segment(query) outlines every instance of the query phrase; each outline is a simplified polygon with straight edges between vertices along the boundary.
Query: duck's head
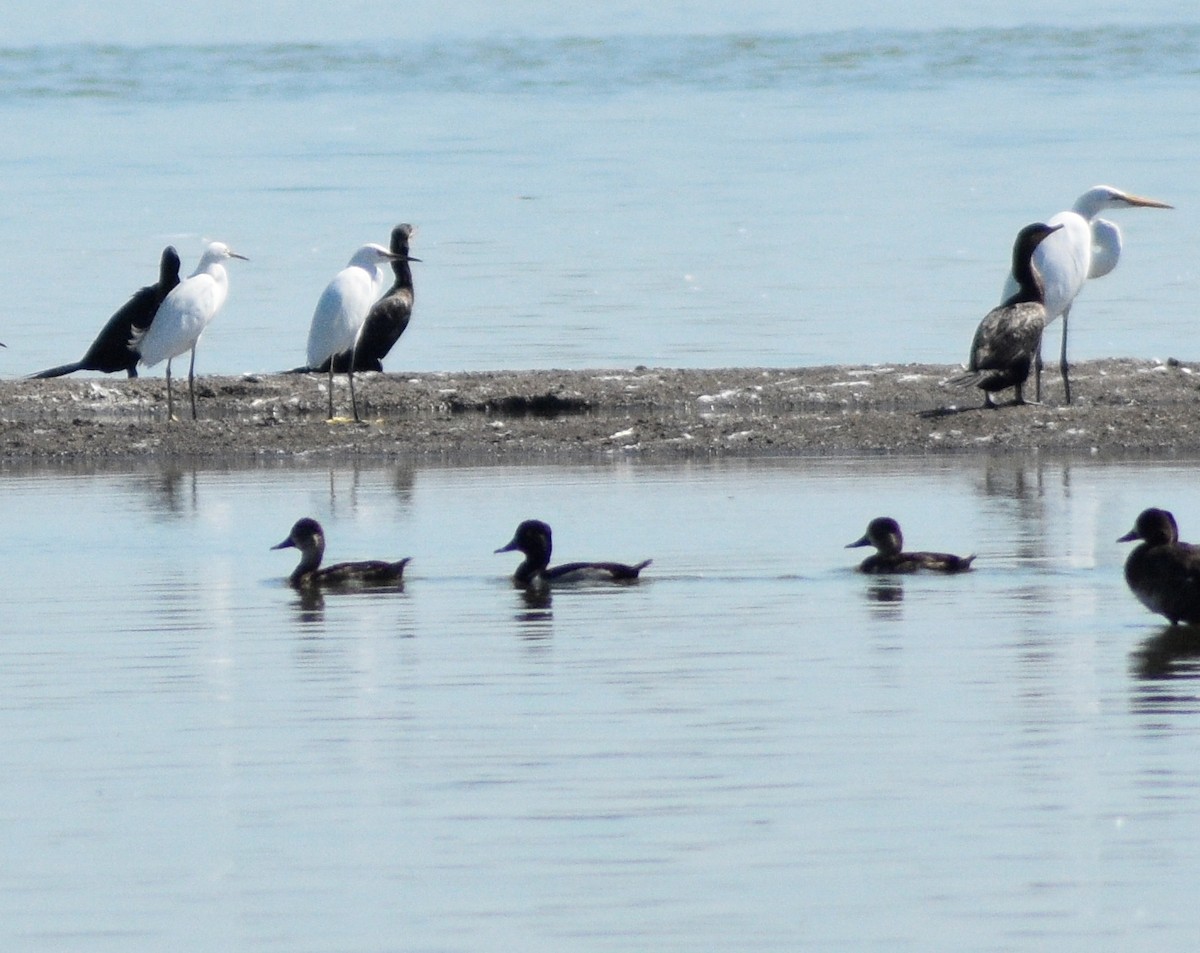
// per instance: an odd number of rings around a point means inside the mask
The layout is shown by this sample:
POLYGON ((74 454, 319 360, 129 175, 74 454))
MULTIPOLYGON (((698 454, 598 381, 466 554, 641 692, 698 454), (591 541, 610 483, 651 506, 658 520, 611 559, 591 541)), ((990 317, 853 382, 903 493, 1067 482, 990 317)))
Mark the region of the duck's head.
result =
POLYGON ((892 555, 900 553, 903 547, 903 540, 900 526, 895 519, 888 517, 880 517, 874 519, 869 523, 865 534, 859 539, 849 544, 844 548, 852 548, 868 546, 874 546, 881 554, 892 555))
POLYGON ((1119 542, 1128 542, 1138 539, 1153 545, 1170 544, 1178 541, 1178 527, 1172 512, 1156 508, 1148 508, 1141 512, 1135 522, 1134 528, 1117 540, 1119 542))
POLYGON ((272 547, 272 549, 296 548, 305 554, 314 553, 323 553, 325 542, 322 527, 314 518, 302 518, 294 524, 287 538, 283 541, 272 547))
POLYGON ((539 520, 526 520, 519 524, 511 541, 495 551, 497 553, 519 551, 532 561, 547 565, 552 551, 552 537, 550 525, 539 520))

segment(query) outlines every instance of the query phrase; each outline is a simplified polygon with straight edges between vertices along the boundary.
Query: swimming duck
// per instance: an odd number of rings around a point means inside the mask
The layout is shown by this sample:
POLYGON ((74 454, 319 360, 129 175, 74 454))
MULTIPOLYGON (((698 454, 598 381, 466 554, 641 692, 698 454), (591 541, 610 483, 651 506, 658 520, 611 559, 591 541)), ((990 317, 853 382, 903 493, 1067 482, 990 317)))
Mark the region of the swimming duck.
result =
POLYGON ((578 562, 549 567, 552 549, 551 527, 546 523, 538 520, 526 520, 519 524, 513 538, 509 543, 494 551, 498 553, 520 551, 526 557, 513 575, 514 586, 525 587, 552 584, 598 582, 632 583, 636 581, 641 570, 650 564, 652 560, 646 560, 634 565, 611 562, 578 562))
POLYGON ((846 549, 873 545, 878 551, 864 560, 859 567, 859 571, 872 574, 895 573, 908 573, 925 570, 947 573, 957 573, 969 570, 976 555, 964 557, 951 554, 931 552, 903 552, 903 539, 900 526, 896 520, 888 517, 878 517, 869 523, 866 532, 860 539, 847 545, 846 549))
POLYGON ((1116 540, 1122 542, 1143 540, 1127 557, 1124 570, 1127 584, 1142 604, 1153 612, 1165 616, 1174 626, 1180 622, 1200 623, 1200 547, 1179 541, 1178 527, 1174 517, 1169 511, 1150 507, 1138 515, 1133 530, 1116 540))
POLYGON ((1013 246, 1012 271, 1018 285, 1017 291, 982 319, 973 339, 966 373, 952 378, 949 383, 960 386, 977 386, 985 392, 984 408, 995 409, 992 392, 1014 387, 1016 393, 1014 404, 1024 404, 1023 388, 1040 347, 1046 318, 1042 283, 1033 266, 1032 255, 1042 240, 1064 226, 1033 223, 1020 230, 1013 246))
POLYGON ((318 586, 377 585, 395 585, 402 582, 404 569, 410 558, 392 562, 377 560, 346 562, 320 568, 325 546, 325 537, 321 526, 315 519, 303 518, 294 523, 288 538, 271 549, 297 548, 301 554, 300 563, 288 579, 293 587, 318 586))

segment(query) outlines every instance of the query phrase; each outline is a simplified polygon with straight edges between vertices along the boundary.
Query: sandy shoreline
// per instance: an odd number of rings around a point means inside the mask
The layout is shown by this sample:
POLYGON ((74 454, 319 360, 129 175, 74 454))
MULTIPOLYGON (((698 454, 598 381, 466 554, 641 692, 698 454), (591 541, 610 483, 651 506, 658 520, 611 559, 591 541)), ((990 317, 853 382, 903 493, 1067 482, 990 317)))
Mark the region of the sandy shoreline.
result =
MULTIPOLYGON (((198 379, 200 421, 165 422, 165 383, 161 376, 128 380, 114 376, 0 381, 0 460, 16 461, 225 458, 332 457, 342 459, 417 457, 470 461, 610 458, 615 455, 664 459, 806 455, 1038 452, 1072 455, 1200 455, 1200 369, 1176 362, 1121 360, 1086 361, 1074 366, 1075 404, 1064 406, 1056 373, 1047 374, 1047 403, 981 411, 981 392, 941 386, 959 368, 945 365, 834 366, 791 369, 740 368, 693 370, 662 369, 358 375, 360 398, 367 401, 369 423, 327 422, 324 375, 278 374, 198 379)), ((337 407, 349 408, 344 376, 336 380, 337 407)))

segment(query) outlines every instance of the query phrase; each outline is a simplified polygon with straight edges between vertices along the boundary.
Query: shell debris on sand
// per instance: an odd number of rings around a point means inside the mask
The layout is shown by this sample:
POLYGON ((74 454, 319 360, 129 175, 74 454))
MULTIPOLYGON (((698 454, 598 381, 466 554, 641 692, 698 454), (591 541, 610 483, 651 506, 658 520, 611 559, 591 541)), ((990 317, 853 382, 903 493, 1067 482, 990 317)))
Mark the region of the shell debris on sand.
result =
POLYGON ((793 455, 1036 452, 1087 456, 1200 455, 1200 429, 1194 424, 1200 404, 1199 380, 1183 362, 1112 359, 1075 364, 1075 403, 1067 407, 1051 381, 1043 404, 989 411, 962 405, 960 396, 939 385, 957 369, 947 365, 891 365, 875 367, 668 369, 375 374, 367 394, 369 425, 353 428, 326 426, 323 395, 305 375, 204 376, 196 380, 202 419, 169 424, 161 420, 166 388, 162 379, 69 378, 0 380, 0 452, 5 460, 44 459, 112 460, 153 456, 204 459, 287 455, 462 460, 611 459, 614 452, 639 458, 747 457, 793 455))

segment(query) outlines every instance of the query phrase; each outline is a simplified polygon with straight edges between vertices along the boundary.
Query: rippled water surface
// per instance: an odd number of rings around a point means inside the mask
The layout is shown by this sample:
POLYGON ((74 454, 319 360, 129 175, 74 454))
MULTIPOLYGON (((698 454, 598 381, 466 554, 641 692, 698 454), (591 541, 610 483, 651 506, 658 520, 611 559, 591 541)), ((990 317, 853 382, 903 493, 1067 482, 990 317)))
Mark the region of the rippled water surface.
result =
POLYGON ((205 335, 197 365, 201 373, 277 370, 301 363, 309 320, 321 290, 361 242, 385 240, 396 221, 417 222, 417 317, 387 367, 398 371, 546 367, 774 365, 963 360, 977 320, 998 300, 1017 228, 1067 207, 1090 185, 1105 182, 1174 203, 1175 212, 1119 212, 1127 249, 1119 271, 1088 288, 1073 316, 1074 356, 1190 357, 1200 233, 1197 222, 1195 77, 1200 66, 1200 21, 1187 9, 1173 22, 1099 21, 1091 8, 1073 24, 939 27, 945 16, 899 28, 823 29, 820 15, 784 29, 669 30, 649 16, 615 33, 526 34, 517 20, 502 33, 446 37, 400 35, 372 41, 209 44, 43 44, 0 48, 0 186, 5 308, 0 373, 16 375, 78 357, 114 308, 155 276, 161 246, 174 242, 191 270, 205 238, 222 238, 253 260, 233 265, 228 307, 205 335))
POLYGON ((687 466, 139 469, 102 471, 8 470, 0 478, 0 513, 11 553, 0 586, 7 631, 0 648, 0 803, 10 850, 0 893, 0 934, 11 949, 475 950, 924 949, 1183 949, 1196 935, 1190 883, 1200 839, 1196 800, 1200 642, 1174 638, 1126 592, 1118 537, 1147 504, 1172 507, 1186 531, 1200 524, 1194 464, 1132 466, 969 458, 946 461, 784 461, 687 466), (554 524, 558 558, 655 559, 638 587, 555 592, 549 605, 528 604, 506 584, 516 558, 492 553, 528 515, 554 524), (326 524, 332 559, 413 555, 406 590, 301 600, 282 583, 295 554, 269 550, 304 513, 326 524), (978 552, 977 570, 966 576, 873 580, 851 571, 863 551, 842 548, 883 512, 902 519, 910 547, 978 552))

